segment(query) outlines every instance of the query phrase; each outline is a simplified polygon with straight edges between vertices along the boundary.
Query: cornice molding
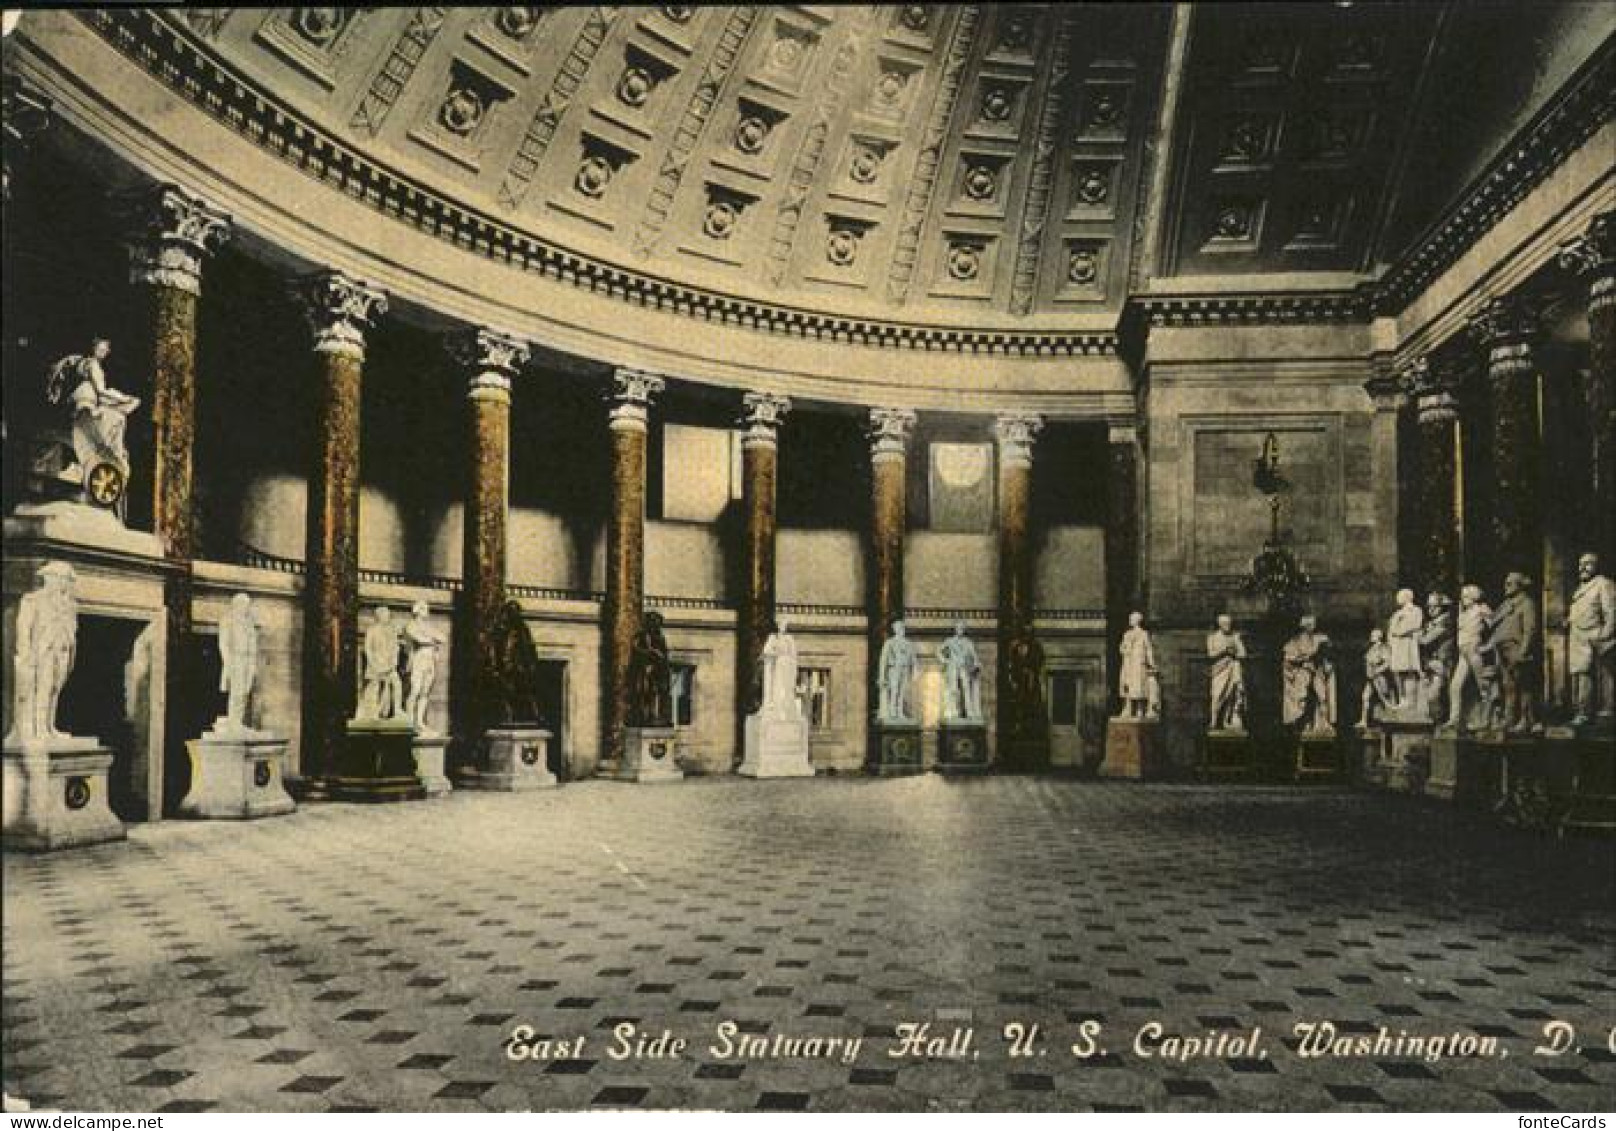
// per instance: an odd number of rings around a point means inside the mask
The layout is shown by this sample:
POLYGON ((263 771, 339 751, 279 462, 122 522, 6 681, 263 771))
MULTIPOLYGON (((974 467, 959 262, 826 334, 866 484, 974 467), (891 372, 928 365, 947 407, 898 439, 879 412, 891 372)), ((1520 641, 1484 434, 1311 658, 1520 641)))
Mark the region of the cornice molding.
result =
POLYGON ((1303 293, 1188 295, 1136 295, 1129 300, 1128 316, 1144 328, 1246 325, 1368 323, 1372 315, 1373 298, 1369 285, 1352 289, 1303 293))

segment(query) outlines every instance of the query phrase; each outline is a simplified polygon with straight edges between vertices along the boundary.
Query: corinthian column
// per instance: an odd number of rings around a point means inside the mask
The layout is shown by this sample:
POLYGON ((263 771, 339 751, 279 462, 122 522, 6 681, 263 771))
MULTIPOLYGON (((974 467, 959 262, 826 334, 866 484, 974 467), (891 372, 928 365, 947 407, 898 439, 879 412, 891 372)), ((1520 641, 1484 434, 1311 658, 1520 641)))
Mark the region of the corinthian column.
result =
POLYGON ((1418 535, 1412 580, 1421 592, 1439 591, 1455 599, 1459 582, 1461 543, 1457 457, 1458 395, 1462 374, 1451 361, 1422 356, 1413 360, 1401 375, 1402 388, 1414 405, 1416 416, 1418 473, 1414 480, 1414 505, 1418 535))
POLYGON ((742 440, 744 532, 743 553, 743 584, 738 620, 736 695, 738 719, 743 719, 752 706, 753 689, 760 679, 759 657, 774 620, 776 593, 776 519, 778 430, 791 405, 786 397, 768 393, 747 393, 743 399, 744 409, 739 424, 746 429, 742 440))
POLYGON ((356 689, 360 472, 360 409, 366 331, 387 308, 387 298, 376 288, 338 272, 324 272, 302 279, 297 292, 308 318, 316 361, 315 465, 309 470, 305 558, 303 702, 300 775, 312 785, 334 770, 345 722, 353 713, 356 689))
POLYGON ((1044 422, 1034 414, 1014 413, 998 416, 994 428, 998 451, 998 563, 999 579, 997 693, 996 713, 1001 765, 1024 769, 1037 768, 1047 757, 1047 741, 1039 741, 1046 731, 1041 720, 1031 717, 1031 704, 1019 700, 1014 688, 1035 686, 1042 673, 1016 667, 1036 662, 1030 649, 1010 647, 1014 640, 1032 635, 1033 560, 1030 545, 1030 496, 1033 443, 1044 422))
POLYGON ((507 569, 507 520, 509 501, 509 423, 512 380, 529 359, 530 349, 517 338, 488 329, 474 329, 447 342, 452 357, 467 371, 468 416, 467 474, 463 529, 462 580, 462 612, 467 621, 461 639, 467 653, 460 666, 464 676, 459 726, 463 736, 473 747, 492 718, 487 698, 488 676, 495 663, 495 632, 504 598, 507 569))
POLYGON ((609 419, 612 447, 612 510, 607 532, 606 589, 603 616, 603 683, 602 773, 613 773, 621 761, 629 709, 629 668, 633 641, 639 631, 644 597, 644 528, 647 436, 650 403, 666 387, 664 378, 636 369, 616 369, 609 419))
POLYGON ((870 409, 871 517, 868 568, 868 635, 867 688, 871 707, 878 702, 877 667, 880 651, 892 623, 904 615, 904 543, 906 528, 907 445, 918 417, 911 409, 883 407, 870 409))
POLYGON ((1537 313, 1519 294, 1494 298, 1471 318, 1470 333, 1488 351, 1486 368, 1492 403, 1490 448, 1493 470, 1491 529, 1492 563, 1489 592, 1499 592, 1505 573, 1518 570, 1541 581, 1543 549, 1540 515, 1542 462, 1541 418, 1532 341, 1540 329, 1537 313))
POLYGON ((1602 552, 1602 561, 1616 560, 1616 469, 1616 212, 1607 211, 1594 218, 1585 234, 1561 248, 1559 264, 1588 280, 1587 312, 1590 335, 1589 367, 1585 391, 1593 442, 1592 500, 1589 510, 1599 527, 1592 548, 1602 552))

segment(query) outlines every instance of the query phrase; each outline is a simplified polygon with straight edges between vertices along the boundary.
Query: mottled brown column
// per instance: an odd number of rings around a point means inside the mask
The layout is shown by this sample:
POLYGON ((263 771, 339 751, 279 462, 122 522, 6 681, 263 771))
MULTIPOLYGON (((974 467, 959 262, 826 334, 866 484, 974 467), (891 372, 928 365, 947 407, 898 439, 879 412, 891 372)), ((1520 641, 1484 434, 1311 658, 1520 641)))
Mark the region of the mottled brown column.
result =
POLYGON ((162 186, 124 202, 136 231, 129 246, 131 283, 142 290, 146 313, 145 334, 137 364, 150 367, 151 411, 154 454, 150 471, 153 526, 169 565, 164 585, 167 632, 165 683, 165 744, 176 751, 189 735, 181 734, 184 699, 194 684, 186 667, 192 619, 193 563, 196 551, 193 487, 198 306, 204 264, 229 236, 229 216, 176 186, 162 186))
POLYGON ((1560 263, 1588 280, 1589 364, 1585 392, 1593 446, 1591 514, 1598 526, 1585 548, 1599 552, 1607 570, 1616 558, 1616 212, 1606 212, 1594 217, 1586 234, 1561 248, 1560 263))
MULTIPOLYGON (((1131 424, 1113 424, 1108 427, 1107 516, 1104 547, 1106 579, 1106 657, 1115 657, 1130 612, 1140 607, 1138 484, 1138 451, 1137 428, 1131 424)), ((1120 695, 1120 669, 1115 662, 1107 662, 1108 704, 1117 702, 1120 695)))
POLYGON ((743 398, 744 410, 740 423, 745 430, 743 441, 743 584, 738 614, 736 690, 738 719, 742 719, 753 708, 754 688, 760 683, 759 662, 761 649, 773 627, 776 596, 776 521, 778 430, 791 405, 787 398, 770 393, 749 393, 743 398))
POLYGON ((1037 721, 1023 716, 1028 704, 1018 702, 1011 689, 1037 681, 1041 672, 1015 670, 1017 652, 1010 642, 1033 633, 1033 560, 1030 536, 1032 449, 1037 432, 1043 427, 1041 417, 1029 414, 1004 414, 994 422, 998 451, 998 487, 997 492, 999 593, 997 639, 998 648, 996 713, 1000 763, 1012 768, 1035 768, 1041 753, 1036 749, 1037 721), (1009 736, 1019 736, 1014 750, 1010 749, 1009 736))
POLYGON ((872 490, 868 572, 868 635, 867 691, 872 719, 877 698, 878 657, 893 622, 904 617, 904 546, 907 523, 907 445, 918 417, 912 409, 883 407, 870 409, 871 478, 872 490))
POLYGON ((299 775, 313 787, 334 768, 346 722, 354 711, 357 653, 361 385, 367 327, 387 309, 386 297, 373 287, 334 271, 306 278, 298 289, 313 333, 316 370, 314 465, 309 469, 305 557, 303 701, 299 775))
POLYGON ((1410 505, 1414 508, 1417 542, 1406 581, 1422 594, 1435 591, 1457 598, 1462 547, 1458 493, 1457 431, 1458 427, 1458 392, 1462 376, 1451 359, 1419 356, 1401 374, 1404 391, 1414 405, 1416 416, 1417 468, 1410 505))
POLYGON ((612 449, 612 508, 607 531, 606 588, 603 616, 603 713, 601 773, 612 774, 621 760, 629 711, 629 669, 633 639, 639 631, 644 597, 644 529, 648 419, 651 400, 665 388, 665 381, 659 376, 632 369, 618 369, 614 374, 615 388, 609 420, 612 449))
POLYGON ((461 662, 464 675, 457 721, 464 742, 473 747, 493 720, 495 705, 488 701, 489 674, 496 663, 496 629, 505 594, 507 567, 507 521, 509 501, 509 440, 512 379, 529 358, 529 348, 514 337, 486 329, 477 329, 449 341, 450 353, 468 370, 468 458, 463 530, 461 613, 467 621, 459 638, 468 653, 461 662))
POLYGON ((1491 544, 1493 558, 1487 583, 1489 592, 1500 592, 1504 574, 1517 570, 1541 582, 1542 576, 1541 484, 1542 442, 1537 372, 1531 343, 1540 328, 1536 311, 1518 294, 1495 298, 1473 316, 1469 327, 1473 336, 1487 351, 1487 380, 1491 395, 1491 459, 1492 463, 1491 544))

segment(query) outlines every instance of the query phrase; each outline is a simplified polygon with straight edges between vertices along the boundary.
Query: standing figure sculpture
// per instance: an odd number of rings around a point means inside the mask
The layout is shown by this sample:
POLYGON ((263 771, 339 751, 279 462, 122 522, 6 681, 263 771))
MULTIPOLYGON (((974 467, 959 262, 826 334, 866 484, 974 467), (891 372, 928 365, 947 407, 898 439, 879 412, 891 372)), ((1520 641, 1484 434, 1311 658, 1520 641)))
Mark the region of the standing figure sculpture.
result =
POLYGON ((1493 618, 1492 641, 1497 656, 1503 690, 1504 727, 1510 734, 1527 734, 1539 729, 1537 702, 1538 665, 1541 647, 1541 624, 1537 604, 1530 595, 1531 579, 1524 574, 1512 571, 1504 581, 1504 598, 1493 618))
POLYGON ((398 626, 394 624, 389 607, 381 606, 376 609, 372 626, 365 633, 362 647, 363 685, 357 717, 369 720, 383 720, 395 718, 399 714, 402 704, 402 684, 399 673, 400 637, 398 626))
POLYGON ((1143 614, 1136 611, 1129 614, 1129 627, 1123 635, 1119 650, 1121 658, 1120 679, 1120 708, 1118 717, 1133 718, 1157 718, 1160 714, 1160 691, 1152 642, 1149 633, 1143 626, 1143 614))
POLYGON ((1232 617, 1222 613, 1216 620, 1216 629, 1206 637, 1206 653, 1211 664, 1210 679, 1210 704, 1209 729, 1215 731, 1243 731, 1245 702, 1244 663, 1247 658, 1247 651, 1240 634, 1234 631, 1232 617))
POLYGON ((981 693, 981 665, 975 646, 966 633, 964 622, 957 622, 952 637, 944 641, 939 650, 944 676, 944 719, 982 720, 981 693))
POLYGON ((404 627, 402 635, 409 648, 409 656, 407 665, 408 687, 405 713, 420 734, 430 736, 436 733, 428 722, 430 696, 436 681, 439 665, 439 655, 444 643, 444 637, 432 627, 428 619, 430 608, 423 600, 413 604, 411 620, 404 627))
POLYGON ((1616 631, 1616 582, 1600 573, 1598 555, 1586 553, 1579 558, 1578 570, 1579 582, 1570 603, 1568 662, 1575 715, 1572 726, 1586 726, 1596 716, 1608 721, 1616 712, 1616 631))
POLYGON ((798 656, 796 643, 789 633, 789 621, 781 616, 774 632, 769 636, 762 651, 763 689, 761 712, 764 716, 777 719, 796 720, 801 714, 797 692, 798 674, 798 656))
POLYGON ((238 592, 232 597, 230 609, 220 624, 218 641, 221 657, 220 690, 227 694, 226 713, 219 730, 237 735, 251 730, 248 720, 250 698, 256 683, 259 663, 259 626, 250 595, 238 592))
POLYGON ((1047 732, 1047 716, 1044 708, 1043 687, 1044 652, 1031 627, 1025 626, 1015 632, 1006 645, 1004 663, 1006 697, 1009 703, 1008 736, 1014 738, 1039 739, 1047 732))
POLYGON ((1305 614, 1299 621, 1299 630, 1284 646, 1282 655, 1283 673, 1283 722, 1305 735, 1333 736, 1336 714, 1336 682, 1329 637, 1317 632, 1316 617, 1305 614))
POLYGON ((68 355, 52 365, 47 377, 47 399, 52 405, 66 401, 71 407, 71 443, 81 478, 81 486, 87 500, 122 506, 130 465, 125 439, 128 417, 140 406, 140 400, 108 385, 102 364, 110 354, 110 341, 96 338, 87 355, 68 355))
POLYGON ((1496 702, 1496 670, 1491 658, 1493 653, 1491 637, 1493 610, 1485 602, 1479 585, 1467 584, 1461 588, 1456 641, 1456 658, 1448 691, 1447 726, 1460 732, 1470 729, 1474 718, 1467 710, 1467 689, 1473 689, 1477 702, 1474 714, 1481 717, 1483 727, 1490 726, 1496 702))
POLYGON ((1375 629, 1370 632, 1369 642, 1364 653, 1365 681, 1362 697, 1361 713, 1358 728, 1362 730, 1372 726, 1381 712, 1397 707, 1397 688, 1390 664, 1390 648, 1386 645, 1383 630, 1375 629))
POLYGON ((76 654, 77 604, 74 592, 76 577, 71 565, 51 561, 38 569, 39 588, 23 596, 19 602, 15 628, 14 706, 11 729, 5 741, 9 745, 63 737, 56 724, 61 693, 72 670, 76 654))
POLYGON ((629 724, 637 727, 666 728, 673 724, 673 706, 671 654, 663 631, 664 619, 659 612, 644 613, 641 628, 632 641, 629 668, 629 683, 632 697, 629 706, 629 724))
POLYGON ((880 654, 878 667, 879 705, 879 720, 885 722, 912 722, 911 695, 912 682, 918 663, 918 654, 912 641, 907 637, 904 622, 897 619, 891 627, 891 634, 884 643, 880 654))
POLYGON ((1451 599, 1444 594, 1433 592, 1427 595, 1426 622, 1419 635, 1422 669, 1421 695, 1427 711, 1435 722, 1446 704, 1448 684, 1457 660, 1456 632, 1451 599))
POLYGON ((1424 626, 1424 615, 1416 602, 1413 590, 1405 588, 1398 591, 1396 596, 1397 606, 1388 623, 1386 636, 1390 654, 1390 668, 1398 688, 1398 710, 1414 710, 1422 701, 1420 694, 1422 671, 1419 640, 1420 633, 1424 626))

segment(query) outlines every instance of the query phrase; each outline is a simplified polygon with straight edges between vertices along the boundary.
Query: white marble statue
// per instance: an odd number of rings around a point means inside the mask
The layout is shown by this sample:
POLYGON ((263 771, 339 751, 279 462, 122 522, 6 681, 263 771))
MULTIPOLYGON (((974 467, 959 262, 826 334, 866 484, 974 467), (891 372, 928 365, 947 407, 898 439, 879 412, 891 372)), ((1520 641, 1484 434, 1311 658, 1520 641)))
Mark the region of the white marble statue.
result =
POLYGON ((766 641, 761 655, 763 667, 763 693, 760 714, 772 719, 795 720, 801 717, 800 702, 797 694, 798 672, 798 656, 796 643, 789 633, 789 621, 783 617, 778 622, 776 630, 766 641))
POLYGON ((60 695, 73 667, 76 653, 77 604, 74 592, 76 577, 71 565, 49 561, 38 570, 39 587, 21 598, 18 607, 15 631, 14 704, 12 724, 5 744, 37 742, 65 737, 56 725, 60 695))
POLYGON ((444 637, 428 622, 429 608, 425 601, 417 601, 412 608, 412 619, 405 625, 402 634, 410 650, 407 669, 408 679, 408 696, 404 712, 422 735, 435 735, 436 731, 429 725, 428 716, 430 696, 436 681, 439 664, 439 655, 444 643, 444 637))
POLYGON ((1247 658, 1247 651, 1241 635, 1234 631, 1232 616, 1222 613, 1216 620, 1216 629, 1206 637, 1206 650, 1210 665, 1210 702, 1209 729, 1216 731, 1243 731, 1245 702, 1244 663, 1247 658))
POLYGON ((1612 670, 1616 659, 1616 583, 1600 572, 1598 555, 1586 553, 1579 558, 1578 570, 1579 584, 1573 594, 1568 614, 1569 634, 1568 663, 1575 716, 1571 725, 1586 725, 1596 716, 1609 720, 1616 712, 1616 673, 1612 670))
POLYGON ((1372 629, 1364 655, 1365 682, 1362 694, 1360 719, 1357 725, 1360 730, 1366 729, 1375 723, 1384 712, 1397 706, 1397 685, 1390 666, 1390 652, 1382 629, 1372 629))
POLYGON ((1329 637, 1318 632, 1316 618, 1310 614, 1300 617, 1298 632, 1284 645, 1282 657, 1282 720, 1288 726, 1294 727, 1304 735, 1333 736, 1336 717, 1336 680, 1329 637))
POLYGON ((238 593, 233 596, 229 610, 220 624, 218 640, 221 658, 220 690, 227 694, 226 716, 215 729, 238 734, 251 730, 248 721, 249 703, 257 678, 259 662, 259 626, 250 596, 244 593, 238 593))
POLYGON ((1466 709, 1472 692, 1475 700, 1475 714, 1481 715, 1483 727, 1491 725, 1498 698, 1496 667, 1492 660, 1491 634, 1493 611, 1484 600, 1482 588, 1472 583, 1461 587, 1456 634, 1456 656, 1448 689, 1447 727, 1461 733, 1469 728, 1474 716, 1466 709))
POLYGON ((357 717, 366 720, 386 720, 398 717, 402 707, 402 684, 399 673, 400 635, 398 626, 392 621, 391 610, 384 605, 376 609, 372 626, 365 633, 362 647, 363 685, 357 717))
POLYGON ((113 463, 126 478, 130 467, 125 439, 128 417, 140 404, 140 400, 107 384, 103 363, 110 354, 110 341, 97 338, 88 355, 67 355, 52 366, 47 376, 47 398, 52 405, 67 401, 72 411, 72 445, 81 473, 87 476, 98 463, 113 463))
POLYGON ((1118 718, 1159 718, 1161 709, 1159 684, 1152 642, 1149 633, 1143 626, 1143 614, 1136 611, 1129 614, 1129 627, 1123 635, 1120 646, 1120 707, 1118 718))
POLYGON ((967 635, 965 623, 957 622, 953 634, 940 647, 938 655, 943 668, 944 682, 943 716, 945 720, 979 721, 983 718, 981 703, 981 664, 974 644, 967 635))
POLYGON ((883 722, 911 722, 914 718, 910 700, 913 679, 918 663, 918 653, 912 641, 907 637, 904 622, 899 620, 893 623, 890 635, 883 644, 879 658, 878 681, 880 699, 878 719, 883 722))
POLYGON ((1420 633, 1424 626, 1424 613, 1416 602, 1413 589, 1399 589, 1396 596, 1397 606, 1389 621, 1386 632, 1391 673, 1397 685, 1399 709, 1412 709, 1422 701, 1420 693, 1423 670, 1420 649, 1420 633))

